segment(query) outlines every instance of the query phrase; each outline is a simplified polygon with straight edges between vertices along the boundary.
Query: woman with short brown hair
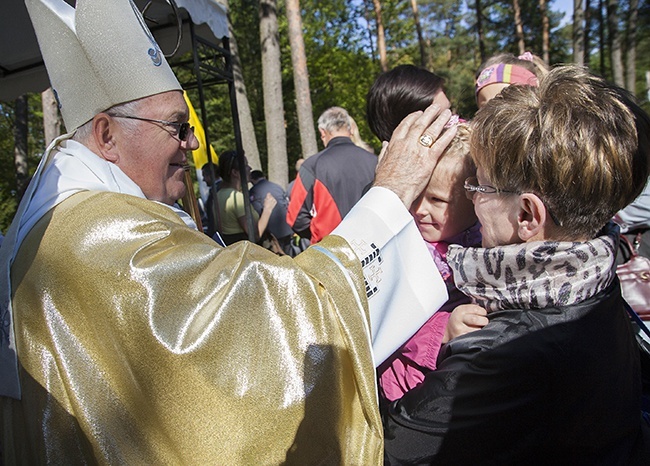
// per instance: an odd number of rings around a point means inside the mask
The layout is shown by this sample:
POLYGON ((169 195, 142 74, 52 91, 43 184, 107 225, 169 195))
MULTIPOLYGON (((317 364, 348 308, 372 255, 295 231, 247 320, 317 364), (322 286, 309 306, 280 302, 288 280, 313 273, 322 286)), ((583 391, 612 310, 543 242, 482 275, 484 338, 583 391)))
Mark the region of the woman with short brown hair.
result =
POLYGON ((537 86, 510 86, 481 109, 473 122, 472 151, 478 174, 464 184, 480 221, 483 239, 481 248, 451 246, 447 255, 458 288, 488 310, 489 323, 483 329, 455 338, 441 350, 437 370, 428 374, 423 383, 389 406, 384 413, 386 464, 642 464, 648 457, 643 448, 640 408, 641 391, 638 352, 615 273, 614 264, 618 230, 608 219, 640 193, 648 176, 648 117, 625 92, 574 66, 553 69, 537 86))

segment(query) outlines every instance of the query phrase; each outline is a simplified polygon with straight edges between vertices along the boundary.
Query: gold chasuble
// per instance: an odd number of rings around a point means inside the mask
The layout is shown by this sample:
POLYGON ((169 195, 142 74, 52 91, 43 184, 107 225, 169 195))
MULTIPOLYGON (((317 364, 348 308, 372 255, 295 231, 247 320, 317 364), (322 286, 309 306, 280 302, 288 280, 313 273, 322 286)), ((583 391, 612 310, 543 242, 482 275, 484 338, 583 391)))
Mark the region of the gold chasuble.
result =
POLYGON ((378 410, 365 288, 360 262, 343 238, 328 237, 296 258, 280 257, 244 241, 224 250, 206 236, 185 226, 176 214, 166 206, 132 196, 108 192, 80 192, 46 213, 26 237, 12 268, 14 324, 23 400, 2 397, 2 450, 7 464, 186 464, 265 465, 281 464, 372 465, 382 464, 382 429, 378 410))

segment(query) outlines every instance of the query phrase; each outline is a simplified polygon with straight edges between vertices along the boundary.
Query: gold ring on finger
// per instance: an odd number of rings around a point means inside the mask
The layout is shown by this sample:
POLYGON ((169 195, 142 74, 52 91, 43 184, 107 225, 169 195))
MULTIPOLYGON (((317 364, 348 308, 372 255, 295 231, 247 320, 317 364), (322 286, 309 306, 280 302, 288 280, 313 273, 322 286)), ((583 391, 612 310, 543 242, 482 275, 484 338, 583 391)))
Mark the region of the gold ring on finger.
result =
POLYGON ((423 146, 429 148, 433 145, 434 141, 433 137, 428 134, 425 133, 421 135, 419 139, 419 143, 423 146))

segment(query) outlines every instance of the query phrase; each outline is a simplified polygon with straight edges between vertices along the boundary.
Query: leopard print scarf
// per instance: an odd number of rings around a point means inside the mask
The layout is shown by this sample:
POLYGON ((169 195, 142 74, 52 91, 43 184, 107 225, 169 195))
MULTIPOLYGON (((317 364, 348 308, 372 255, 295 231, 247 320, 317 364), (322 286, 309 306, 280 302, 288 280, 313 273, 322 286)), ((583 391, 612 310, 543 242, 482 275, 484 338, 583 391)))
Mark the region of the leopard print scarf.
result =
POLYGON ((618 237, 617 227, 609 223, 598 238, 585 242, 563 242, 549 241, 525 243, 489 248, 465 248, 455 245, 450 246, 447 255, 448 262, 451 266, 457 288, 489 311, 504 309, 541 309, 549 307, 572 305, 583 301, 605 289, 614 279, 615 271, 614 266, 618 237))

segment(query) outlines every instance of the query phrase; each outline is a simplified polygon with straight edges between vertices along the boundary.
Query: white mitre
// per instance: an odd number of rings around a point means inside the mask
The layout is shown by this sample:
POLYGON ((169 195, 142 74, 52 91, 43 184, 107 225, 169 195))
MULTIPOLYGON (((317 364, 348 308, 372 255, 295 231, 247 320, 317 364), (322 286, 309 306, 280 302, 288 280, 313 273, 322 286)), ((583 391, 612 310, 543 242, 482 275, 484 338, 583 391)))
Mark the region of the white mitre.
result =
POLYGON ((60 106, 60 110, 68 132, 72 132, 101 112, 115 105, 172 90, 182 90, 178 81, 132 0, 77 0, 75 9, 63 0, 26 0, 26 5, 34 27, 51 83, 60 106))

